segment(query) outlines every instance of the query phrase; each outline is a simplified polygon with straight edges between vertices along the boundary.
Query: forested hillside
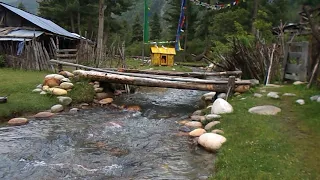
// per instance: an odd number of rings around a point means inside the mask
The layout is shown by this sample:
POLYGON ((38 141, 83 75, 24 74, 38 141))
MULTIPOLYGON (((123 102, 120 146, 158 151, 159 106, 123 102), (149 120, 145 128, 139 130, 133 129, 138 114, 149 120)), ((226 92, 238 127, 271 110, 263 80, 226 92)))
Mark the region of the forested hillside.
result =
POLYGON ((33 14, 37 14, 38 6, 37 0, 2 0, 2 2, 12 5, 16 7, 20 4, 18 3, 22 3, 25 7, 27 11, 33 13, 33 14))

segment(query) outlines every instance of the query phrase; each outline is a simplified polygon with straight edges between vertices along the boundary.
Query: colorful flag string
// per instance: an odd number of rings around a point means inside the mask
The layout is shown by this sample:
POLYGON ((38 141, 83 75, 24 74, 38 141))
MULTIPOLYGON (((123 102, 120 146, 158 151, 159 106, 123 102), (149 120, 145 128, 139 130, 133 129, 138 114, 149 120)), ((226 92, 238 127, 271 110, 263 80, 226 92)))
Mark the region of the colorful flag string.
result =
MULTIPOLYGON (((205 7, 209 9, 215 10, 219 10, 233 6, 238 5, 240 1, 241 0, 237 0, 233 2, 226 4, 216 4, 214 5, 203 2, 202 2, 199 0, 189 0, 192 2, 196 5, 205 7)), ((245 0, 242 1, 245 2, 245 0)))

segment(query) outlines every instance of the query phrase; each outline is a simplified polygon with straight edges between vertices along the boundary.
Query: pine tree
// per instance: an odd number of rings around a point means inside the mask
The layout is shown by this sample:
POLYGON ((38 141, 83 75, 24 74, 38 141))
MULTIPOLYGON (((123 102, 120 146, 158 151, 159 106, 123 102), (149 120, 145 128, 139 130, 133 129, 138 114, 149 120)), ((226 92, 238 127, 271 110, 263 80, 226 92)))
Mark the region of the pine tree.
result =
POLYGON ((161 28, 160 19, 157 13, 153 13, 155 14, 152 17, 152 19, 150 23, 151 31, 151 40, 159 40, 161 37, 161 33, 162 29, 161 28))
POLYGON ((17 8, 22 10, 25 11, 26 11, 26 9, 25 5, 21 2, 20 2, 17 7, 17 8))
POLYGON ((136 15, 136 17, 132 27, 132 34, 133 32, 132 38, 132 42, 141 42, 143 39, 143 29, 140 17, 139 15, 136 15))

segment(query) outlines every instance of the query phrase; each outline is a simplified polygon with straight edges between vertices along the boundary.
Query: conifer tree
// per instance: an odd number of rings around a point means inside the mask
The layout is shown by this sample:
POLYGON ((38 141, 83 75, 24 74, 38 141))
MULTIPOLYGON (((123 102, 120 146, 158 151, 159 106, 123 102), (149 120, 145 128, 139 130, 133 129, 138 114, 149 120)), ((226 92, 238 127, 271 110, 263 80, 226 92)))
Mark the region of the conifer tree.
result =
POLYGON ((160 19, 157 13, 153 13, 155 14, 152 17, 152 19, 150 23, 151 33, 151 40, 159 40, 161 37, 161 33, 162 29, 161 28, 160 19))
POLYGON ((133 32, 132 38, 132 42, 141 42, 143 39, 143 28, 141 24, 142 24, 141 20, 139 15, 137 14, 135 18, 135 20, 132 27, 132 34, 133 32))

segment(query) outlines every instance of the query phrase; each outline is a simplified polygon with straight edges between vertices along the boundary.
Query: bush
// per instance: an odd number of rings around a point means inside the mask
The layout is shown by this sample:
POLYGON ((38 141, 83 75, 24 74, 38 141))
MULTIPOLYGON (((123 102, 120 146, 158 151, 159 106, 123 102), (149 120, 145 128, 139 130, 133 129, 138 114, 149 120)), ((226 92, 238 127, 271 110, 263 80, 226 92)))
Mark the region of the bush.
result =
POLYGON ((93 101, 95 94, 95 92, 93 86, 89 85, 89 81, 85 80, 80 80, 82 81, 76 82, 75 81, 74 86, 72 90, 68 94, 72 99, 74 104, 75 103, 89 103, 93 101))
POLYGON ((5 56, 4 55, 0 55, 0 68, 3 67, 5 67, 5 56))

